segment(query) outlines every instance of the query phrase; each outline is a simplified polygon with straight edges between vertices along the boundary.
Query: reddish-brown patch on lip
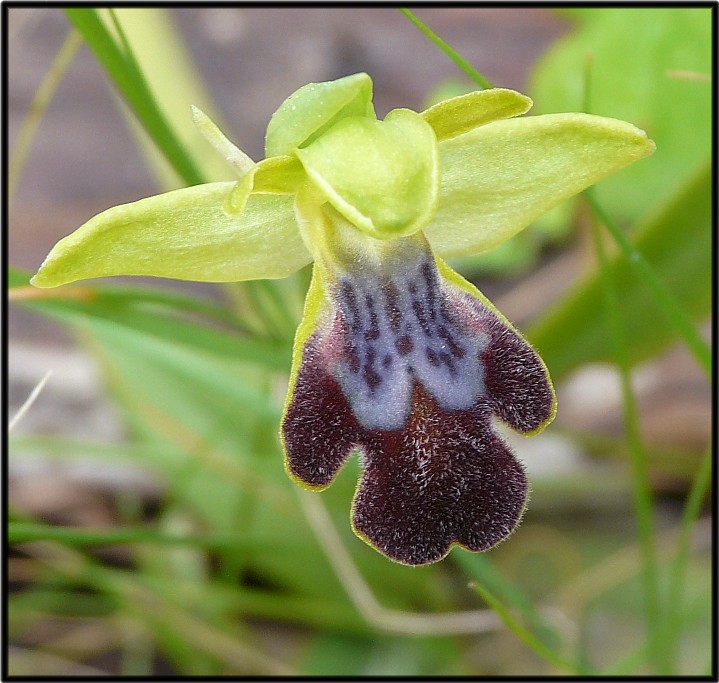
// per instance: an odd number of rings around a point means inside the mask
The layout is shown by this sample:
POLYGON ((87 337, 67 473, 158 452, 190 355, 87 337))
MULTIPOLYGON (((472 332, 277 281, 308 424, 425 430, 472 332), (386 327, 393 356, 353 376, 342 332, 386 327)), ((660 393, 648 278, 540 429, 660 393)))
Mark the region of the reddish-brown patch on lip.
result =
POLYGON ((323 488, 329 485, 349 456, 352 449, 362 441, 363 432, 352 412, 351 408, 339 385, 327 370, 327 358, 323 355, 317 333, 308 342, 305 348, 292 399, 285 414, 282 425, 283 439, 286 451, 288 471, 297 479, 311 488, 323 488))

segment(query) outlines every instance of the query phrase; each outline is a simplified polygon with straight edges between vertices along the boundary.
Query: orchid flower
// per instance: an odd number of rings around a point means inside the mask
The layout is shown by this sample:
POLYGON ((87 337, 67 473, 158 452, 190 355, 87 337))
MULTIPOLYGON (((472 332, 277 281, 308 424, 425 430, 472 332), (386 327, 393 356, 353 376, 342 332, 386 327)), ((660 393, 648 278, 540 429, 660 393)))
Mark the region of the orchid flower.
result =
POLYGON ((363 471, 352 506, 352 527, 358 536, 394 561, 413 566, 438 561, 456 544, 472 551, 486 551, 513 533, 523 513, 529 488, 523 467, 497 433, 494 418, 523 434, 538 434, 554 417, 557 405, 548 372, 538 353, 476 288, 451 269, 442 258, 486 251, 510 238, 543 212, 620 168, 651 153, 655 147, 644 132, 623 121, 576 113, 522 117, 533 103, 513 90, 489 89, 446 100, 420 113, 398 108, 379 121, 373 109, 371 78, 362 73, 328 82, 307 84, 289 97, 271 118, 266 133, 266 159, 254 164, 197 109, 194 115, 201 129, 242 175, 237 182, 216 182, 178 190, 108 209, 55 245, 31 283, 48 288, 81 279, 113 275, 147 275, 216 282, 285 277, 314 260, 313 276, 295 343, 281 432, 287 472, 302 487, 320 491, 329 486, 352 452, 358 452, 363 471))

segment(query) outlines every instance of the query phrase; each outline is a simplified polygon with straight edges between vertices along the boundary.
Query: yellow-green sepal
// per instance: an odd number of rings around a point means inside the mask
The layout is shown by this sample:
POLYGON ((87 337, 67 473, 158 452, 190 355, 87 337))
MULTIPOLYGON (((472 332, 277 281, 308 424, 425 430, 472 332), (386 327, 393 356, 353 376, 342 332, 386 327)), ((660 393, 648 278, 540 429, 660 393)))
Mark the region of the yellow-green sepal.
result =
POLYGON ((436 212, 423 230, 435 251, 445 257, 467 255, 487 250, 507 240, 549 209, 623 167, 652 153, 656 147, 643 131, 624 121, 585 114, 570 113, 497 120, 440 143, 440 163, 442 170, 440 196, 436 212))
POLYGON ((240 216, 229 215, 222 208, 234 183, 222 182, 199 185, 162 194, 112 208, 99 214, 56 244, 30 283, 38 287, 53 287, 82 279, 119 275, 142 275, 211 282, 222 282, 252 279, 285 277, 310 262, 311 258, 301 238, 294 217, 292 196, 257 194, 250 195, 240 216))
POLYGON ((527 112, 533 104, 531 99, 513 90, 496 88, 472 92, 442 101, 422 112, 421 116, 431 125, 439 142, 453 138, 475 128, 497 120, 518 116, 527 112))
POLYGON ((391 239, 411 234, 422 228, 430 219, 437 203, 439 175, 437 140, 431 127, 418 113, 405 109, 391 111, 384 121, 360 117, 348 117, 341 120, 307 147, 296 152, 310 179, 331 205, 351 223, 370 236, 380 239, 391 239))
POLYGON ((372 80, 366 73, 359 73, 332 81, 308 84, 300 88, 286 99, 271 118, 267 128, 265 143, 265 157, 288 155, 298 148, 307 145, 342 118, 349 116, 354 116, 375 118, 372 100, 372 80))

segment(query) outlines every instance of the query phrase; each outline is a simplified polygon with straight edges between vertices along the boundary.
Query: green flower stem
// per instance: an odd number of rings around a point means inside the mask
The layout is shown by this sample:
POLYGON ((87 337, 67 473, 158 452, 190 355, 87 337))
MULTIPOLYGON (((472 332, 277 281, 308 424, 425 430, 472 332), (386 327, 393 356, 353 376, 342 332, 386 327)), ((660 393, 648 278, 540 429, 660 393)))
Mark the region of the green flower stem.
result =
POLYGON ((440 613, 415 613, 384 607, 377 599, 343 543, 321 498, 313 493, 297 491, 298 499, 319 544, 357 611, 369 625, 386 632, 415 636, 479 633, 495 630, 499 624, 497 617, 491 610, 474 610, 440 613))
POLYGON ((710 487, 712 470, 712 449, 710 446, 702 459, 700 465, 689 492, 681 520, 677 549, 670 568, 669 583, 667 590, 665 643, 671 644, 668 659, 669 668, 666 674, 676 673, 676 663, 682 623, 681 612, 683 591, 684 587, 689 549, 693 527, 700 513, 702 504, 710 487))
POLYGON ((565 659, 560 655, 545 645, 515 619, 509 613, 503 604, 489 591, 475 580, 469 584, 497 614, 511 631, 528 647, 540 657, 557 668, 572 674, 580 674, 587 675, 591 673, 565 659))
POLYGON ((478 71, 448 44, 421 21, 407 8, 399 8, 400 12, 406 16, 421 32, 454 62, 456 66, 483 89, 489 89, 494 87, 491 82, 478 71))
POLYGON ((593 214, 605 225, 613 237, 627 261, 654 295, 655 300, 667 319, 684 341, 697 361, 708 376, 712 375, 712 360, 710 347, 704 340, 689 316, 685 312, 672 293, 656 274, 654 270, 615 223, 610 219, 591 193, 585 192, 585 197, 592 210, 593 214))
MULTIPOLYGON (((648 654, 657 670, 665 671, 667 650, 662 643, 663 631, 662 627, 655 538, 653 518, 653 504, 648 478, 647 456, 640 433, 636 403, 631 384, 629 357, 627 341, 618 312, 619 308, 618 295, 610 273, 608 259, 596 220, 592 220, 592 232, 599 261, 604 293, 606 315, 614 348, 615 359, 620 375, 622 390, 625 428, 633 466, 633 496, 638 532, 642 554, 642 580, 649 645, 648 654)), ((585 196, 595 212, 598 205, 589 191, 585 191, 585 196)))
POLYGON ((123 33, 116 22, 125 51, 118 46, 100 17, 98 10, 85 8, 67 8, 65 12, 70 20, 81 34, 150 135, 178 174, 189 185, 201 184, 204 179, 192 160, 186 153, 157 103, 131 51, 123 33))

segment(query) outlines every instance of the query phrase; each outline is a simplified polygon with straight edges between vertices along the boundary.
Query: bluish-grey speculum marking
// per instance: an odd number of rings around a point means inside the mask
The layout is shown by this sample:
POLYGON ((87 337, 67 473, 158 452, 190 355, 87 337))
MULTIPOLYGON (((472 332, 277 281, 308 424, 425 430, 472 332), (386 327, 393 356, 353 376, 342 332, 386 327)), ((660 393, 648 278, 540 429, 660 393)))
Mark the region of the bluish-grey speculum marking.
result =
POLYGON ((486 335, 468 328, 458 317, 456 304, 463 294, 449 291, 449 285, 443 286, 432 255, 418 240, 409 239, 393 244, 394 258, 384 258, 380 265, 365 264, 355 272, 342 274, 336 289, 335 303, 346 329, 346 347, 341 359, 331 370, 349 402, 358 421, 365 429, 398 430, 403 428, 412 409, 412 389, 418 381, 441 407, 447 410, 468 410, 485 391, 481 354, 489 341, 486 335))

